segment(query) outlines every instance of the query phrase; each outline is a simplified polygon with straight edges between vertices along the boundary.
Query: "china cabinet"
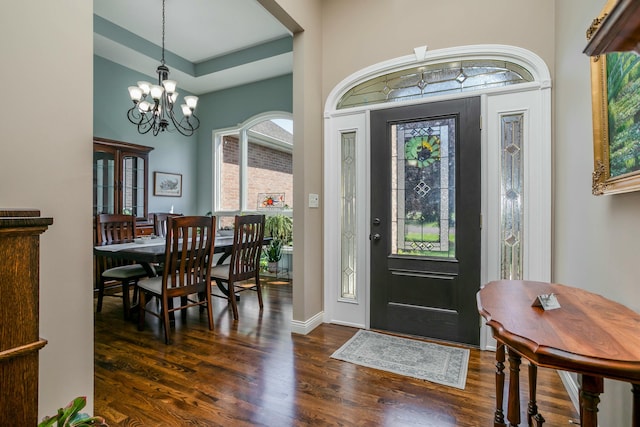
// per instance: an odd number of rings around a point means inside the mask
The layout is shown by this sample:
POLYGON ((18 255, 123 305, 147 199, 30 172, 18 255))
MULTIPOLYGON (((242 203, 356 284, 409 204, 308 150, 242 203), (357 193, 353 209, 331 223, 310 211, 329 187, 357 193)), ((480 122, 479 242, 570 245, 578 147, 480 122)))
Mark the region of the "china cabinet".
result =
POLYGON ((94 138, 93 145, 93 215, 103 213, 114 214, 133 214, 141 224, 147 223, 148 183, 148 154, 154 148, 129 143, 99 138, 94 138))

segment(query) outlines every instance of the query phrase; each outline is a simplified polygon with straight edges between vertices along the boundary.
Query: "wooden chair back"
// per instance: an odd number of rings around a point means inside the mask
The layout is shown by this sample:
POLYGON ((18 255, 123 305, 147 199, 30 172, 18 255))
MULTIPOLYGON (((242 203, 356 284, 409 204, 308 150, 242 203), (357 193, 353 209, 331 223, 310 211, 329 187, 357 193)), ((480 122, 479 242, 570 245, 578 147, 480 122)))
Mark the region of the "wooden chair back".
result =
POLYGON ((264 235, 265 219, 265 215, 242 215, 235 217, 234 239, 229 268, 229 281, 233 283, 255 277, 259 278, 260 259, 264 235))
POLYGON ((132 243, 136 236, 136 219, 134 215, 110 214, 98 214, 96 217, 96 244, 101 246, 122 243, 132 243))
MULTIPOLYGON (((98 246, 133 242, 136 236, 136 219, 134 215, 111 214, 98 214, 95 218, 96 230, 95 245, 98 246)), ((94 256, 94 285, 97 286, 100 282, 102 273, 106 270, 115 267, 132 264, 128 261, 120 260, 99 256, 94 256)))
MULTIPOLYGON (((210 295, 211 272, 215 243, 215 229, 216 221, 215 217, 201 216, 174 216, 167 219, 166 252, 163 275, 163 292, 167 298, 190 295, 208 290, 210 295)), ((176 310, 182 308, 176 306, 176 310)))
POLYGON ((182 216, 182 214, 164 213, 156 213, 153 215, 154 221, 154 234, 160 237, 165 238, 167 233, 167 222, 168 218, 173 217, 182 216))

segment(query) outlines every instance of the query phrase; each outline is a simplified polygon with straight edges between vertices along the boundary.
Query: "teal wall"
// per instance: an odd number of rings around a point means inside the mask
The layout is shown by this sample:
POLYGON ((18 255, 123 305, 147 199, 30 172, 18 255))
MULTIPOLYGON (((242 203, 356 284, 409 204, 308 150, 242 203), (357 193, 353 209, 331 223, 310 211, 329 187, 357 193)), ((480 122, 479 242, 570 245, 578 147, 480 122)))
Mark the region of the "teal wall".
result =
MULTIPOLYGON (((197 186, 197 176, 194 170, 197 152, 197 142, 196 135, 190 138, 182 136, 177 132, 164 132, 154 137, 152 133, 139 134, 135 125, 131 124, 126 117, 126 112, 133 105, 126 88, 141 80, 156 82, 153 78, 121 66, 98 56, 94 56, 94 136, 154 147, 154 150, 149 153, 149 212, 168 212, 173 204, 174 211, 187 214, 195 213, 197 186), (183 197, 153 197, 153 171, 179 173, 183 175, 183 197)), ((182 89, 181 96, 186 92, 182 89)))
MULTIPOLYGON (((94 136, 154 147, 149 156, 149 212, 168 211, 173 206, 175 212, 190 214, 203 214, 211 210, 212 191, 211 156, 213 130, 234 126, 260 113, 274 111, 292 112, 292 76, 288 75, 200 96, 196 112, 201 121, 201 127, 193 137, 185 137, 176 132, 165 132, 154 137, 151 133, 143 135, 138 133, 135 126, 128 121, 125 113, 132 105, 126 88, 140 80, 155 81, 153 77, 147 76, 94 55, 94 136), (183 177, 183 197, 153 197, 153 171, 181 173, 183 177)), ((177 81, 181 97, 187 94, 177 81)))
POLYGON ((274 112, 284 112, 293 113, 293 78, 292 74, 286 75, 258 82, 207 94, 200 97, 202 125, 198 137, 198 193, 197 200, 198 212, 205 213, 212 210, 212 157, 213 133, 218 130, 236 126, 261 113, 274 112))

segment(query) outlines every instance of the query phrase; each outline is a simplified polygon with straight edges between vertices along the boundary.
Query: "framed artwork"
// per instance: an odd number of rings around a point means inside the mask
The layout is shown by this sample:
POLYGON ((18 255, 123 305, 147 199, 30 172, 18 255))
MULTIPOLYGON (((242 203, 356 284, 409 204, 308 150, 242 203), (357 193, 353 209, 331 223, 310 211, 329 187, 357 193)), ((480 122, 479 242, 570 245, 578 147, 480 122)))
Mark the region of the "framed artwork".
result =
POLYGON ((285 208, 285 193, 258 193, 257 210, 281 210, 285 208))
MULTIPOLYGON (((593 130, 594 170, 592 176, 592 194, 597 195, 622 193, 640 190, 640 57, 632 52, 617 52, 591 57, 591 74, 593 130)), ((600 21, 604 18, 598 18, 593 22, 600 21)))
POLYGON ((160 196, 181 197, 182 193, 182 174, 159 172, 155 171, 154 174, 154 196, 160 196))

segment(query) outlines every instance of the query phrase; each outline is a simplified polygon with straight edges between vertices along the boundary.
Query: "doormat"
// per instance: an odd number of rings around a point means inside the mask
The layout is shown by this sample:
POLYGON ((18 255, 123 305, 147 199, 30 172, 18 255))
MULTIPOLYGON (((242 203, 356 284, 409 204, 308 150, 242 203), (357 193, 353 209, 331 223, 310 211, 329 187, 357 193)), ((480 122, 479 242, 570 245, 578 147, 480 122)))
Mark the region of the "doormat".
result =
POLYGON ((465 388, 469 356, 469 349, 443 345, 404 338, 363 330, 359 330, 353 337, 340 348, 332 354, 332 358, 368 367, 424 380, 461 389, 465 388))

